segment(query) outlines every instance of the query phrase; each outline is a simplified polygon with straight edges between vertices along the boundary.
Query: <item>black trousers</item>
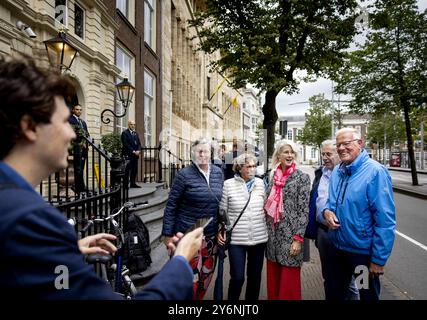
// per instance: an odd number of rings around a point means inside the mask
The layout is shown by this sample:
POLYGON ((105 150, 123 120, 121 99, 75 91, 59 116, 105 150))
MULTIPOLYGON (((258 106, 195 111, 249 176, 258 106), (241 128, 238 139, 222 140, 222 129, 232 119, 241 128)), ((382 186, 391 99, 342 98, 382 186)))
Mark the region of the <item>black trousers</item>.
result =
POLYGON ((138 161, 139 157, 132 155, 130 156, 128 156, 128 161, 129 160, 126 167, 126 177, 129 177, 130 185, 132 186, 136 184, 136 180, 138 169, 138 161))
POLYGON ((84 181, 84 168, 87 156, 87 154, 83 148, 81 147, 74 147, 73 150, 73 160, 74 176, 74 180, 75 192, 77 193, 84 192, 86 189, 84 181))

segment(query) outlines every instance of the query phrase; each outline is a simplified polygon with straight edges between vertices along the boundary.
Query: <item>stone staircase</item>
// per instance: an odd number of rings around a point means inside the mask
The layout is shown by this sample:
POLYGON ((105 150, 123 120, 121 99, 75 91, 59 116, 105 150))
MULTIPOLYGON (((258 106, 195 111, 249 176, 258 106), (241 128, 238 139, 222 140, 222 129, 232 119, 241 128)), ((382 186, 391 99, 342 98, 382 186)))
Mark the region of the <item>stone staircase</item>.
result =
POLYGON ((143 272, 136 274, 132 274, 131 278, 137 286, 143 285, 153 277, 164 265, 169 259, 169 258, 166 248, 162 243, 161 234, 162 229, 164 208, 165 208, 169 194, 169 189, 166 189, 164 183, 137 183, 142 187, 138 189, 133 188, 129 190, 129 201, 135 202, 135 207, 129 210, 139 216, 146 225, 149 231, 151 247, 151 253, 152 263, 148 269, 143 272))

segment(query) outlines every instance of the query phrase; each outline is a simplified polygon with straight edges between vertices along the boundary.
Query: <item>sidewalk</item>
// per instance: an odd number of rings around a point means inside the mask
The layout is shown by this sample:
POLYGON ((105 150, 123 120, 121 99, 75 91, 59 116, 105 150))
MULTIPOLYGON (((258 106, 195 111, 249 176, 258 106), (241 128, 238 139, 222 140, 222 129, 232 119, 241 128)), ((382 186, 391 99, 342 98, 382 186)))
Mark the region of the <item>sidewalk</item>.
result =
MULTIPOLYGON (((302 287, 302 300, 324 300, 323 277, 322 279, 320 260, 317 248, 314 246, 314 242, 310 241, 310 261, 303 264, 301 277, 302 287)), ((381 277, 381 300, 409 300, 408 296, 393 284, 386 276, 381 277)), ((226 257, 224 264, 224 298, 226 298, 227 294, 229 279, 229 261, 226 257)), ((265 263, 262 276, 260 295, 260 300, 267 300, 266 275, 265 263)), ((213 292, 216 275, 216 271, 215 273, 204 300, 213 300, 213 292)), ((244 284, 241 296, 241 300, 244 300, 245 292, 245 284, 244 284)))
POLYGON ((402 180, 396 181, 394 179, 393 184, 393 190, 396 192, 423 199, 427 199, 427 184, 425 184, 421 183, 417 186, 412 185, 412 181, 411 180, 407 181, 400 181, 402 180))

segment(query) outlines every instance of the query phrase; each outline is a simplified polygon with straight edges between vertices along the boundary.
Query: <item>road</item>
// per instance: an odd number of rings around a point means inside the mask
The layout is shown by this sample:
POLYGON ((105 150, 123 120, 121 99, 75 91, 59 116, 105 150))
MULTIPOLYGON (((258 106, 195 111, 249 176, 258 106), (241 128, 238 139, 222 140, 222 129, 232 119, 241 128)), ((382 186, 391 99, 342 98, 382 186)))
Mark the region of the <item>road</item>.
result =
POLYGON ((395 192, 396 218, 397 232, 392 254, 387 264, 385 273, 389 280, 408 296, 411 299, 423 300, 427 299, 427 204, 427 200, 419 199, 395 192))

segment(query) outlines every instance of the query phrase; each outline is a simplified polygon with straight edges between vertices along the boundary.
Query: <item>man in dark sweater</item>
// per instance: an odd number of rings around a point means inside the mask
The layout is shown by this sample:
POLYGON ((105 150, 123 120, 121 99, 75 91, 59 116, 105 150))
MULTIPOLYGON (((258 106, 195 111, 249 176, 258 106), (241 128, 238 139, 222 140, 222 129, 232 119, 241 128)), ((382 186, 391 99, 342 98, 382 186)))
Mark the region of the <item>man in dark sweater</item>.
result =
MULTIPOLYGON (((72 95, 74 90, 72 83, 65 77, 39 69, 29 58, 4 60, 0 55, 0 124, 0 194, 0 281, 2 298, 39 299, 121 299, 105 282, 98 278, 91 266, 84 263, 84 258, 82 254, 115 252, 116 248, 108 241, 116 238, 112 235, 102 234, 90 236, 77 241, 77 236, 62 213, 46 202, 34 189, 42 179, 54 172, 67 166, 68 147, 75 134, 68 120, 70 114, 63 97, 72 95), (58 286, 58 276, 67 276, 67 287, 58 286)), ((176 253, 158 274, 136 297, 142 299, 188 299, 192 297, 193 274, 188 261, 194 257, 201 245, 203 229, 199 228, 183 237, 181 233, 171 238, 167 248, 176 253)))

